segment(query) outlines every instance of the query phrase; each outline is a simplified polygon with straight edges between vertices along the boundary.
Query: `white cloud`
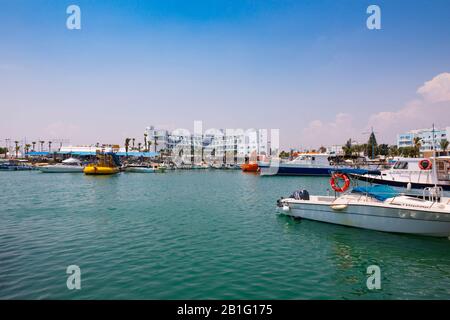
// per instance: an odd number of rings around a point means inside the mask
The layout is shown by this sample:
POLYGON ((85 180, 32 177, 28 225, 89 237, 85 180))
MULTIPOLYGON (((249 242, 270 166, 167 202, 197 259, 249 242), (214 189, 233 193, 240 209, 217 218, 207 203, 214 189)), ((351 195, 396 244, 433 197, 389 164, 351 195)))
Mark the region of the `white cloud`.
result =
POLYGON ((424 100, 432 103, 450 101, 450 73, 441 73, 435 77, 431 80, 424 83, 424 85, 417 90, 417 94, 418 93, 423 96, 424 100))
POLYGON ((302 130, 302 141, 311 143, 304 147, 311 147, 316 148, 322 145, 327 146, 334 144, 342 144, 350 138, 354 138, 356 132, 353 123, 353 118, 350 114, 340 113, 336 115, 335 120, 325 123, 319 120, 315 120, 309 123, 309 125, 302 130))
POLYGON ((50 124, 45 128, 45 132, 48 136, 50 138, 63 138, 65 139, 70 137, 75 136, 80 133, 80 128, 76 125, 59 121, 50 124))
POLYGON ((370 116, 365 126, 363 125, 355 125, 350 115, 341 113, 337 115, 335 120, 328 123, 324 123, 319 120, 312 121, 303 131, 303 142, 312 143, 311 147, 317 147, 321 145, 343 144, 349 138, 358 139, 362 139, 361 132, 370 130, 372 126, 376 132, 377 140, 383 143, 395 143, 397 134, 409 130, 421 128, 428 128, 434 123, 439 127, 443 127, 450 126, 450 73, 441 73, 429 81, 425 82, 416 92, 422 96, 418 99, 412 100, 396 111, 384 111, 376 113, 370 116))
POLYGON ((369 118, 367 128, 374 127, 377 132, 378 140, 388 143, 395 143, 397 134, 403 132, 413 129, 432 127, 431 126, 433 122, 437 123, 444 118, 450 119, 450 108, 443 107, 441 104, 429 104, 421 100, 415 100, 408 103, 401 109, 393 112, 385 111, 374 114, 369 118))

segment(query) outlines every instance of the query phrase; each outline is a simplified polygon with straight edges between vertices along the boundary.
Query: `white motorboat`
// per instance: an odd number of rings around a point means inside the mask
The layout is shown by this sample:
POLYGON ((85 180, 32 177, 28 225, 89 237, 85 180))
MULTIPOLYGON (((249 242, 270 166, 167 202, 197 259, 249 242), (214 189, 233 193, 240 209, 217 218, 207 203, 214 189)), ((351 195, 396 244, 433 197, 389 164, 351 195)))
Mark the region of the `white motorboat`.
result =
MULTIPOLYGON (((442 188, 436 186, 423 189, 423 196, 412 196, 399 193, 390 186, 382 185, 363 187, 357 187, 339 196, 328 196, 316 195, 310 196, 306 190, 297 191, 288 198, 282 198, 278 200, 278 206, 283 214, 295 217, 348 226, 387 232, 412 234, 441 237, 450 237, 450 197, 442 197, 442 188)), ((335 190, 342 191, 342 189, 333 184, 332 186, 335 190)), ((340 173, 341 177, 346 175, 340 173)), ((346 187, 350 185, 346 182, 346 187)))
POLYGON ((64 160, 60 163, 52 165, 48 165, 39 167, 39 171, 46 173, 82 173, 84 168, 80 160, 73 158, 69 158, 65 160, 64 160))
POLYGON ((152 173, 163 172, 165 171, 165 167, 160 166, 157 164, 131 164, 124 167, 124 171, 126 172, 143 173, 152 173))
POLYGON ((379 173, 351 174, 352 177, 361 180, 376 184, 391 185, 389 186, 411 189, 422 189, 428 187, 438 186, 446 191, 450 191, 450 157, 441 157, 428 159, 426 158, 399 158, 390 169, 380 171, 379 173))

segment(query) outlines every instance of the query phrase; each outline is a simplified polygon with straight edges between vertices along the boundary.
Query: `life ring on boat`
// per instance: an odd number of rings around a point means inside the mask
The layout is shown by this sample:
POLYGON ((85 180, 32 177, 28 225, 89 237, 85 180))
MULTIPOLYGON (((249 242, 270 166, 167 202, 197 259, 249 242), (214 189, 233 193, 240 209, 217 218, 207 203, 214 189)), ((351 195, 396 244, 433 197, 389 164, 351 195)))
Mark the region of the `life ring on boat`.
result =
POLYGON ((430 170, 432 167, 432 162, 428 159, 422 159, 424 160, 420 160, 418 164, 420 169, 423 170, 430 170))
POLYGON ((330 180, 330 184, 333 190, 334 190, 337 192, 342 192, 346 191, 349 187, 350 185, 350 181, 349 177, 345 174, 341 173, 334 173, 331 178, 330 180), (343 180, 344 181, 344 185, 342 187, 338 185, 337 181, 339 180, 343 180))

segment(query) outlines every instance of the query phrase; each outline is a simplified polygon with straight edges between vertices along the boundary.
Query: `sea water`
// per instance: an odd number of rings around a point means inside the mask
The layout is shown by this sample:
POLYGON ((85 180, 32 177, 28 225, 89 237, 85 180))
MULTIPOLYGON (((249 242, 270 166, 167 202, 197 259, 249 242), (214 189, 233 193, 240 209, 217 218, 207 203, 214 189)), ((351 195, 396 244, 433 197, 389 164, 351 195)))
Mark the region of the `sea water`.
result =
POLYGON ((312 194, 325 194, 329 187, 327 178, 305 177, 263 177, 232 170, 179 170, 160 174, 122 173, 112 176, 86 176, 82 174, 48 174, 37 172, 0 172, 0 299, 415 299, 450 298, 450 241, 446 239, 391 234, 290 218, 277 213, 276 200, 299 188, 306 189, 312 194), (66 267, 76 265, 81 271, 81 289, 68 290, 66 267), (368 266, 379 266, 381 273, 381 288, 370 290, 367 285, 368 266))

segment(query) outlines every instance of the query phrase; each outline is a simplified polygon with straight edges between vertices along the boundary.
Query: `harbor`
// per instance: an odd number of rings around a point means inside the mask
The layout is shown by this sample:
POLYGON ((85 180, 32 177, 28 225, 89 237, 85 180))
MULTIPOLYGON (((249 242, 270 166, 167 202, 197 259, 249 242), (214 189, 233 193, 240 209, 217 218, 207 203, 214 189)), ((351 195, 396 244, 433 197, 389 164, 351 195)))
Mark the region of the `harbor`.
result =
MULTIPOLYGON (((356 300, 450 300, 450 1, 434 0, 366 2, 362 1, 232 1, 228 0, 78 1, 72 3, 32 2, 5 0, 0 11, 0 111, 0 300, 73 300, 64 307, 73 311, 88 300, 144 300, 145 314, 159 314, 179 320, 208 318, 289 319, 308 312, 304 300, 342 300, 343 314, 349 314, 356 300)), ((114 302, 101 306, 117 314, 114 309, 135 310, 114 302)), ((311 311, 336 310, 313 303, 311 311)), ((371 302, 364 311, 380 307, 371 302)))

